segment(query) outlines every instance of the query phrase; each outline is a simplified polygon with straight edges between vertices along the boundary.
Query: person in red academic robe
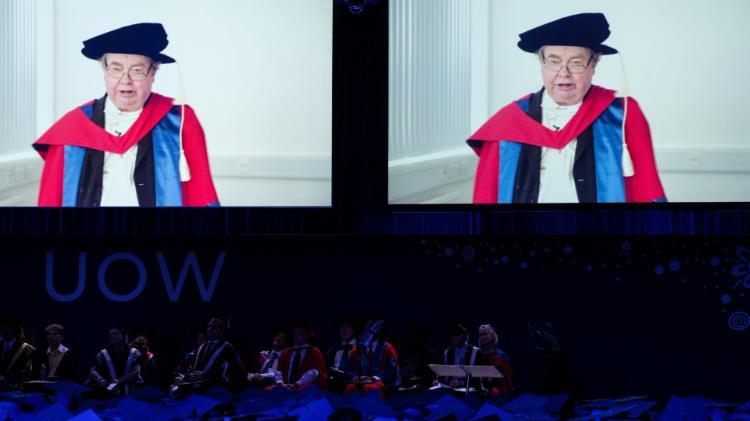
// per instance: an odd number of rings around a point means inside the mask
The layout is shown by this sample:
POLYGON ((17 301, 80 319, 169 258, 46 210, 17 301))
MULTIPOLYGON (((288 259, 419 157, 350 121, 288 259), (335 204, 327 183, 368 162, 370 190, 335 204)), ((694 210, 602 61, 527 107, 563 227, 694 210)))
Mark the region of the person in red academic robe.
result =
POLYGON ((482 379, 482 383, 488 394, 493 397, 502 396, 507 398, 511 396, 514 387, 513 376, 513 372, 507 354, 498 347, 499 338, 495 330, 490 324, 479 325, 479 342, 481 355, 484 363, 494 366, 503 376, 502 378, 482 379))
POLYGON ((519 49, 539 55, 544 86, 539 92, 526 96, 502 108, 474 133, 467 141, 480 158, 475 180, 473 201, 477 204, 516 203, 664 202, 666 198, 657 170, 649 127, 638 103, 623 91, 620 98, 613 91, 591 84, 596 65, 602 55, 617 53, 617 50, 601 43, 610 35, 609 24, 602 13, 583 13, 562 18, 520 34, 519 49))
POLYGON ((387 397, 389 393, 397 389, 400 384, 400 377, 397 353, 394 347, 385 340, 385 336, 381 321, 371 321, 367 327, 354 349, 350 358, 354 361, 352 375, 352 381, 345 387, 345 393, 352 393, 358 391, 364 395, 377 390, 382 398, 387 397))
POLYGON ((42 174, 38 202, 39 206, 217 206, 219 202, 210 172, 204 132, 192 108, 151 91, 159 64, 174 63, 174 59, 161 53, 168 43, 167 34, 160 23, 139 23, 114 30, 84 41, 83 56, 101 62, 104 73, 106 93, 102 98, 87 103, 67 113, 40 137, 33 145, 45 161, 42 174))
POLYGON ((293 327, 292 333, 292 337, 294 345, 285 349, 281 354, 278 366, 283 379, 279 381, 276 386, 283 386, 292 391, 298 391, 315 384, 321 389, 325 389, 327 385, 328 374, 325 359, 319 348, 308 343, 312 332, 310 328, 304 324, 300 323, 293 327))

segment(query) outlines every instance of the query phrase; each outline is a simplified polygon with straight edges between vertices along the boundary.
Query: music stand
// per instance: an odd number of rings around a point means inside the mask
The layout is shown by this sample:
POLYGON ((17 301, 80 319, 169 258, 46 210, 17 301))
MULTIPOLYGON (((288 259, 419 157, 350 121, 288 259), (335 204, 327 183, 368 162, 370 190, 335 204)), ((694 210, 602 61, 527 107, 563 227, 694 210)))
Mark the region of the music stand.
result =
POLYGON ((463 368, 471 377, 488 378, 504 378, 505 376, 497 370, 496 366, 486 365, 481 366, 464 366, 463 368))
POLYGON ((466 378, 466 384, 465 391, 467 397, 470 390, 470 381, 472 377, 485 378, 503 378, 504 376, 493 366, 466 366, 429 364, 428 367, 439 376, 448 377, 466 378))
POLYGON ((462 367, 463 366, 453 365, 428 364, 428 366, 437 376, 442 377, 457 377, 461 378, 466 377, 467 373, 462 367))

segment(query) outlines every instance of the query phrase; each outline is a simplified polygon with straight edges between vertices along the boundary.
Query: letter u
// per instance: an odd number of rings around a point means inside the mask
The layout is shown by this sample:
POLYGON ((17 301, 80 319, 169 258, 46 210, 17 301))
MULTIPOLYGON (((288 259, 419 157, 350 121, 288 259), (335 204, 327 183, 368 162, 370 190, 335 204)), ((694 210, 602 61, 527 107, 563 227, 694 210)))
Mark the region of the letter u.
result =
POLYGON ((61 302, 70 302, 79 298, 83 293, 86 281, 86 258, 87 254, 84 252, 79 252, 79 258, 78 281, 74 292, 70 294, 62 294, 56 291, 53 281, 54 252, 47 252, 46 259, 46 289, 48 294, 53 300, 61 302))

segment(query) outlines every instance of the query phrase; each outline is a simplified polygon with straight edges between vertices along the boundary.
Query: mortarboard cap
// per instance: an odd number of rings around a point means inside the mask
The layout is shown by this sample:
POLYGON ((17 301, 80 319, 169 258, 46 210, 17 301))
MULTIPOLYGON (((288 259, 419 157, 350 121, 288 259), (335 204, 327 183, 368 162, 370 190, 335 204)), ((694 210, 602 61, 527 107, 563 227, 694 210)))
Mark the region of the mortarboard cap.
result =
POLYGON ((468 334, 468 330, 463 324, 459 323, 455 323, 450 326, 450 335, 453 336, 459 336, 463 335, 468 334))

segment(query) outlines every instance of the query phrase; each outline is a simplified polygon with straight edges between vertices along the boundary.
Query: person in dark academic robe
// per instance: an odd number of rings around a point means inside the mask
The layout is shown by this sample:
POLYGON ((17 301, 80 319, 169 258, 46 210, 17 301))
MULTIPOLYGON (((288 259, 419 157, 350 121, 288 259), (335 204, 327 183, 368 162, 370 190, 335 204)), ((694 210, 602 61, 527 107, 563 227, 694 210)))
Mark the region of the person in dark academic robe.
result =
MULTIPOLYGON (((478 348, 469 344, 469 330, 459 323, 451 325, 450 333, 451 335, 451 346, 445 349, 442 356, 442 364, 447 365, 466 366, 483 365, 484 361, 482 359, 478 348)), ((439 378, 435 383, 441 382, 452 388, 466 387, 466 378, 452 378, 439 378)))
POLYGON ((293 346, 286 348, 280 356, 279 367, 282 377, 275 387, 282 386, 292 391, 300 391, 315 383, 321 390, 327 387, 328 372, 324 356, 319 348, 309 343, 313 330, 305 323, 297 323, 293 326, 292 333, 293 346))
POLYGON ((473 200, 475 204, 526 203, 665 202, 666 197, 658 174, 649 126, 639 105, 624 89, 618 93, 592 84, 595 68, 602 55, 615 54, 617 50, 601 43, 610 35, 608 22, 602 13, 583 13, 562 18, 520 34, 519 49, 539 55, 544 87, 536 93, 525 96, 502 108, 477 130, 467 141, 479 157, 475 181, 473 200))
POLYGON ((141 354, 141 359, 140 364, 142 368, 141 376, 144 381, 143 385, 150 385, 158 388, 160 383, 159 371, 155 355, 150 349, 148 338, 142 335, 132 341, 130 345, 138 350, 141 354))
POLYGON ((44 352, 39 352, 37 356, 37 362, 34 368, 35 370, 34 379, 53 381, 60 380, 78 381, 75 355, 71 349, 63 344, 64 336, 64 327, 59 324, 51 324, 45 329, 48 346, 44 352))
POLYGON ((207 340, 206 335, 205 327, 202 327, 193 329, 192 334, 193 341, 192 348, 184 354, 173 373, 173 378, 188 372, 191 364, 194 360, 198 349, 201 345, 205 344, 207 340))
POLYGON ((141 365, 142 355, 136 348, 129 346, 121 328, 114 328, 109 331, 108 342, 104 348, 97 353, 94 364, 90 371, 88 384, 102 397, 123 395, 127 395, 144 382, 141 375, 142 369, 141 365))
POLYGON ((379 320, 370 322, 364 330, 364 334, 360 337, 351 357, 354 361, 352 374, 353 378, 352 382, 346 386, 345 393, 359 392, 363 394, 367 394, 375 391, 379 392, 381 398, 385 398, 397 389, 400 384, 400 378, 398 358, 395 348, 386 340, 383 322, 379 320))
POLYGON ((107 94, 67 113, 33 144, 44 160, 38 202, 38 206, 200 206, 218 206, 219 202, 211 176, 204 132, 192 108, 183 103, 150 91, 160 64, 174 63, 174 59, 160 52, 168 45, 167 35, 162 25, 157 23, 139 23, 114 30, 83 41, 82 55, 102 63, 107 94))
POLYGON ((194 391, 206 390, 217 385, 235 392, 241 386, 244 375, 239 356, 233 345, 225 338, 226 326, 223 321, 217 318, 209 320, 206 331, 206 343, 199 346, 193 357, 183 372, 178 373, 170 390, 170 395, 179 396, 194 391))
POLYGON ((3 339, 0 343, 0 390, 8 390, 17 389, 23 382, 32 379, 34 356, 36 351, 34 347, 23 340, 24 335, 21 323, 14 319, 0 320, 0 337, 3 339))
POLYGON ((353 367, 354 361, 352 357, 354 349, 357 343, 357 333, 356 324, 354 320, 350 318, 341 318, 337 324, 340 340, 338 344, 330 348, 326 354, 326 363, 329 369, 328 390, 334 392, 342 392, 347 384, 351 383, 353 379, 350 373, 353 372, 353 367))

